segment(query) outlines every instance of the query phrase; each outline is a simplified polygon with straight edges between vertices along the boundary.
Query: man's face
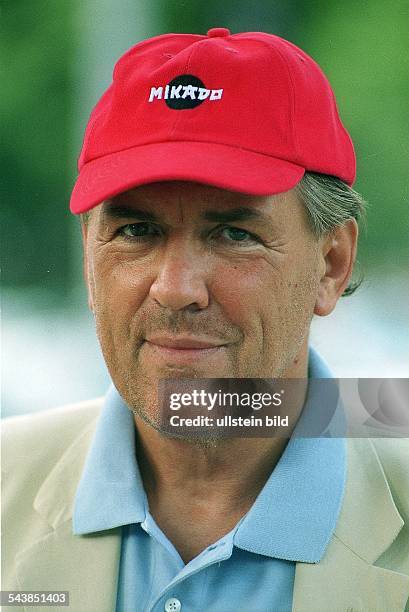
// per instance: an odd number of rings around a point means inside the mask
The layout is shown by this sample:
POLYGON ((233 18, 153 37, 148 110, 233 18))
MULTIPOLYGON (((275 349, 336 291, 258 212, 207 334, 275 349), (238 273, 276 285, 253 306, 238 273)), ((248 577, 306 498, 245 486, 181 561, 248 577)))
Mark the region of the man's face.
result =
POLYGON ((156 390, 160 378, 239 378, 243 377, 268 378, 294 375, 294 365, 300 352, 305 349, 322 271, 319 243, 311 232, 304 207, 293 190, 277 196, 250 196, 199 184, 183 182, 166 182, 142 186, 120 195, 94 209, 84 230, 85 260, 91 307, 95 315, 98 335, 113 382, 129 406, 145 415, 148 420, 154 418, 156 390))

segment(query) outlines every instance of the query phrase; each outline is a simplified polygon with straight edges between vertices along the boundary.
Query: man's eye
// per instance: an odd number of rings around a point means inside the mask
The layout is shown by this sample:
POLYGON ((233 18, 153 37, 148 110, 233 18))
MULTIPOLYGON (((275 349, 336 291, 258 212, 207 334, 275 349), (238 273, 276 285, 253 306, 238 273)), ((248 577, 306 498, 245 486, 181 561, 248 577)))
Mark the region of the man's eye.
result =
POLYGON ((218 234, 227 241, 241 243, 252 243, 257 242, 257 238, 252 234, 246 230, 239 228, 230 226, 226 226, 219 229, 218 234))
POLYGON ((157 236, 159 233, 158 229, 151 223, 147 222, 140 222, 138 223, 128 224, 120 228, 118 233, 128 238, 142 239, 146 237, 150 237, 157 236))

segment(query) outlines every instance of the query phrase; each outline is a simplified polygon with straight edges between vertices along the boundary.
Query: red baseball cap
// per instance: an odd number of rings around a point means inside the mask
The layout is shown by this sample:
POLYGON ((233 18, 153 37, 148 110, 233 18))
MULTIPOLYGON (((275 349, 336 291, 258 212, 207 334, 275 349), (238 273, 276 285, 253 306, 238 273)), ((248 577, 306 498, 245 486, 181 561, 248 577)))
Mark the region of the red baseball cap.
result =
POLYGON ((112 83, 92 111, 86 130, 78 165, 79 174, 72 193, 70 207, 74 214, 85 212, 108 198, 142 184, 172 180, 193 181, 247 194, 268 195, 287 191, 295 186, 307 171, 333 175, 352 185, 355 178, 355 156, 352 142, 340 119, 333 92, 327 79, 315 61, 293 44, 277 36, 259 32, 232 34, 227 28, 213 28, 205 36, 193 34, 166 34, 140 42, 127 51, 116 64, 112 83))

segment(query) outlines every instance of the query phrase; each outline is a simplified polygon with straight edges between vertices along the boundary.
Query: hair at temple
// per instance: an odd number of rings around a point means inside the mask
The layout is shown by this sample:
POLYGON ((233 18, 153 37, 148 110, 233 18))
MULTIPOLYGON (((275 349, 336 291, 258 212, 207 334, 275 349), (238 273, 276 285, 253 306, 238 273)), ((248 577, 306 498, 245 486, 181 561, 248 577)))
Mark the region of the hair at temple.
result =
MULTIPOLYGON (((317 238, 332 231, 337 227, 341 226, 353 217, 357 222, 365 222, 366 203, 361 195, 341 180, 335 177, 318 173, 306 172, 303 178, 295 189, 306 207, 311 227, 317 238)), ((361 274, 357 280, 352 280, 344 291, 343 296, 351 295, 362 283, 363 278, 361 274)))

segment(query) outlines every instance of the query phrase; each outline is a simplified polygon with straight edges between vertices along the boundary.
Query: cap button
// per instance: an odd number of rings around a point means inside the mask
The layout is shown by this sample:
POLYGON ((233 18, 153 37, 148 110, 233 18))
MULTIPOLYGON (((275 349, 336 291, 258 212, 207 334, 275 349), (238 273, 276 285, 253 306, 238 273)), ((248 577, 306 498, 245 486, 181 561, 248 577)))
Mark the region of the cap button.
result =
POLYGON ((229 29, 225 28, 212 28, 207 32, 207 36, 210 37, 225 37, 230 35, 231 33, 229 29))

